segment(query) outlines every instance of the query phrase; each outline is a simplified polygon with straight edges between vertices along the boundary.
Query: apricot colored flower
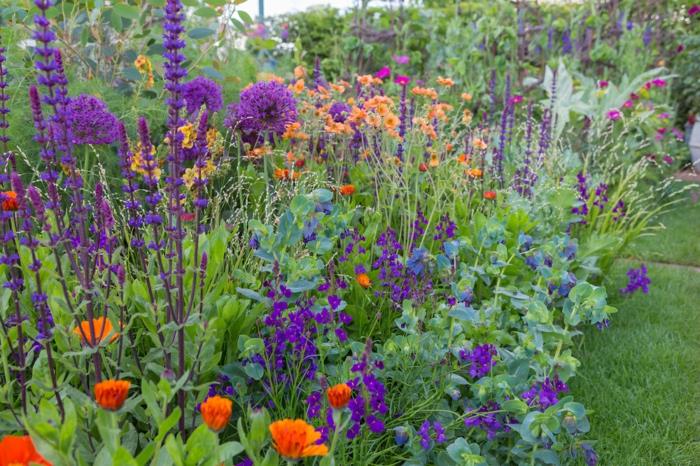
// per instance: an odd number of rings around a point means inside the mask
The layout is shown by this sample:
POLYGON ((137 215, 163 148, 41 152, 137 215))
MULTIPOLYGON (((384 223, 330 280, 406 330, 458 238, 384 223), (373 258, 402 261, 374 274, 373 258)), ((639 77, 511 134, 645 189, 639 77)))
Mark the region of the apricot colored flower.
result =
POLYGON ((327 389, 327 397, 330 405, 335 409, 341 409, 345 408, 348 404, 352 395, 352 391, 350 387, 346 384, 342 383, 333 386, 327 389))
POLYGON ((230 399, 224 398, 218 395, 215 395, 206 399, 200 406, 200 411, 205 424, 213 431, 218 432, 224 429, 228 423, 232 413, 232 402, 230 399))
POLYGON ((28 435, 21 436, 7 435, 0 440, 0 466, 25 466, 34 465, 51 466, 51 464, 37 452, 32 440, 28 435))
POLYGON ((465 93, 467 92, 461 94, 462 101, 463 100, 467 102, 468 102, 472 100, 472 95, 469 93, 465 93))
POLYGON ((114 411, 120 409, 127 397, 130 386, 130 382, 125 380, 105 380, 95 384, 94 389, 95 400, 99 406, 105 409, 114 411))
POLYGON ((430 157, 429 163, 428 161, 429 166, 434 168, 439 166, 440 162, 440 161, 437 154, 433 152, 430 157))
POLYGON ((94 330, 94 340, 90 328, 90 322, 86 320, 82 321, 79 327, 74 328, 73 333, 80 336, 83 342, 87 342, 86 338, 92 340, 90 343, 92 345, 101 343, 103 339, 111 334, 110 342, 115 341, 119 336, 119 332, 113 332, 113 327, 111 321, 105 317, 99 317, 101 318, 92 319, 92 326, 94 330))
POLYGON ((369 288, 371 285, 371 281, 369 277, 366 273, 361 273, 356 276, 357 283, 362 287, 365 288, 369 288))
POLYGON ((419 169, 421 172, 425 172, 429 169, 428 168, 427 164, 423 163, 420 163, 419 165, 419 169))
POLYGON ((269 429, 271 433, 273 442, 273 446, 280 455, 287 460, 294 460, 312 456, 326 456, 328 453, 328 447, 324 444, 316 444, 321 437, 321 433, 315 430, 313 426, 300 419, 295 420, 285 419, 271 423, 269 429))
POLYGON ((487 144, 480 138, 474 138, 472 142, 473 146, 478 149, 483 150, 487 148, 487 144))
POLYGON ((480 178, 483 174, 482 170, 478 168, 471 168, 466 171, 467 175, 473 178, 480 178))
POLYGON ((17 194, 13 191, 6 191, 1 193, 0 199, 3 199, 1 204, 2 210, 7 211, 14 211, 18 210, 17 194))
POLYGON ((449 78, 445 78, 441 76, 437 78, 437 83, 442 86, 449 87, 453 86, 454 85, 454 81, 453 80, 449 78))
POLYGON ((339 187, 339 193, 344 196, 348 196, 353 194, 355 193, 355 189, 354 185, 350 184, 346 184, 348 185, 343 185, 339 187))
POLYGON ((495 200, 497 196, 496 192, 494 191, 485 191, 483 195, 485 199, 490 200, 495 200))
POLYGON ((384 124, 387 129, 394 129, 399 126, 400 121, 398 117, 393 113, 388 113, 384 118, 384 124))

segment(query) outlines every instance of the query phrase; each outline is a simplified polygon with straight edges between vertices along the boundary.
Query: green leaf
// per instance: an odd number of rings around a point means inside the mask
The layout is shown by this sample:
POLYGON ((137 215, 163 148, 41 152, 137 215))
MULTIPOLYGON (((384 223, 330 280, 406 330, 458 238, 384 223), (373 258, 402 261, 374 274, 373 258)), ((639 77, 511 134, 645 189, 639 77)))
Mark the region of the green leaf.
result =
POLYGON ((218 12, 214 9, 209 7, 202 7, 194 11, 195 16, 196 15, 205 18, 213 18, 218 16, 218 12))
POLYGON ((199 28, 195 28, 191 29, 188 33, 188 36, 193 39, 201 39, 210 36, 216 32, 213 29, 201 27, 199 28))
POLYGON ((253 20, 251 16, 246 12, 242 10, 238 10, 238 14, 240 18, 245 24, 249 25, 253 23, 253 20))
POLYGON ((135 20, 138 20, 140 15, 140 11, 138 7, 122 3, 113 5, 113 11, 123 18, 135 20))
POLYGON ((218 450, 218 462, 224 462, 231 459, 243 451, 245 449, 241 443, 235 441, 231 441, 221 445, 218 450))
POLYGON ((195 466, 210 455, 213 451, 215 453, 218 442, 218 438, 216 434, 210 430, 206 424, 202 424, 191 434, 185 446, 185 449, 187 453, 186 462, 186 466, 195 466))
POLYGON ((264 373, 264 369, 260 364, 256 363, 249 363, 244 366, 244 371, 247 375, 255 380, 261 380, 264 373))

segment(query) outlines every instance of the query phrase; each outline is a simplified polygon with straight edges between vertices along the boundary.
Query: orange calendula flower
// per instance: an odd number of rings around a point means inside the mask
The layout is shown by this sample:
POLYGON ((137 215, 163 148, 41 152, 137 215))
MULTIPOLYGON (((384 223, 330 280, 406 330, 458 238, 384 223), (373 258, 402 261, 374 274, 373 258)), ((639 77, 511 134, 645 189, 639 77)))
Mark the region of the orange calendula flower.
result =
POLYGON ((90 321, 85 320, 81 322, 79 328, 78 326, 74 328, 73 333, 81 337, 84 343, 88 340, 92 340, 90 343, 91 346, 102 342, 107 337, 111 335, 109 342, 113 342, 119 337, 119 333, 113 331, 113 327, 111 321, 105 317, 99 317, 101 318, 92 319, 92 327, 94 330, 94 339, 91 330, 90 321))
POLYGON ((218 395, 215 395, 206 399, 200 406, 200 411, 205 424, 213 431, 218 432, 224 429, 228 423, 232 413, 232 402, 230 399, 224 398, 218 395))
POLYGON ((30 436, 26 435, 22 436, 11 435, 7 435, 0 440, 0 466, 25 466, 34 465, 51 466, 52 464, 44 458, 41 455, 36 449, 30 436))
POLYGON ((472 169, 468 169, 466 172, 467 175, 473 178, 478 178, 482 177, 483 173, 481 169, 477 168, 470 168, 472 169))
POLYGON ((371 285, 371 281, 369 277, 366 273, 361 273, 356 276, 356 280, 359 285, 364 288, 369 288, 371 285))
POLYGON ((354 185, 352 184, 346 184, 348 185, 343 185, 339 187, 339 193, 344 196, 349 196, 355 193, 356 190, 354 185))
POLYGON ((345 408, 348 404, 352 395, 352 391, 350 387, 345 383, 341 383, 328 388, 326 393, 330 405, 335 409, 341 409, 345 408))
POLYGON ((497 196, 497 193, 494 191, 485 191, 483 195, 485 199, 490 200, 495 200, 497 196))
POLYGON ((318 456, 326 456, 328 453, 328 447, 324 444, 317 445, 317 441, 321 438, 321 433, 315 430, 313 426, 300 419, 295 420, 285 419, 271 423, 269 429, 271 433, 273 442, 273 446, 280 455, 287 460, 297 460, 305 457, 318 456))
POLYGON ((1 203, 0 205, 3 211, 17 211, 19 207, 17 199, 17 194, 13 191, 5 191, 0 194, 1 203))
POLYGON ((125 380, 105 380, 95 384, 94 389, 95 400, 99 406, 105 409, 114 411, 120 409, 127 397, 130 386, 130 382, 125 380))
POLYGON ((454 85, 454 81, 453 80, 449 78, 445 78, 441 76, 440 75, 437 79, 437 83, 442 86, 448 87, 452 87, 454 85))

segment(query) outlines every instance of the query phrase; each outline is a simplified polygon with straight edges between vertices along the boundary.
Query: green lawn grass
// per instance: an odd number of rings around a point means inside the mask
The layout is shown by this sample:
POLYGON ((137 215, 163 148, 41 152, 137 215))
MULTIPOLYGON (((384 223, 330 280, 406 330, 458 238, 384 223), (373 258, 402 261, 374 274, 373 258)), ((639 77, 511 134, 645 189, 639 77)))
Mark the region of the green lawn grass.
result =
MULTIPOLYGON (((651 261, 700 266, 700 201, 696 198, 700 197, 700 185, 694 184, 692 189, 683 194, 684 201, 663 214, 656 220, 663 229, 652 235, 643 236, 635 241, 630 247, 628 252, 633 257, 651 261)), ((700 458, 696 464, 700 464, 700 458)))
MULTIPOLYGON (((572 392, 589 410, 592 429, 588 437, 598 441, 595 445, 600 457, 600 464, 618 466, 700 465, 700 273, 691 269, 659 264, 648 264, 652 284, 648 296, 639 292, 624 298, 614 291, 626 284, 625 269, 639 264, 631 261, 618 261, 610 276, 611 303, 619 309, 610 327, 603 331, 593 329, 584 334, 577 354, 582 363, 581 370, 571 385, 572 392)), ((649 251, 659 252, 664 245, 673 246, 679 243, 667 238, 665 232, 656 243, 647 245, 649 251)), ((700 226, 700 212, 694 218, 676 213, 669 217, 669 222, 683 223, 683 218, 700 226)), ((692 248, 691 242, 682 242, 683 248, 692 248)), ((673 261, 678 251, 674 248, 673 261)), ((695 229, 696 240, 700 230, 695 229)))

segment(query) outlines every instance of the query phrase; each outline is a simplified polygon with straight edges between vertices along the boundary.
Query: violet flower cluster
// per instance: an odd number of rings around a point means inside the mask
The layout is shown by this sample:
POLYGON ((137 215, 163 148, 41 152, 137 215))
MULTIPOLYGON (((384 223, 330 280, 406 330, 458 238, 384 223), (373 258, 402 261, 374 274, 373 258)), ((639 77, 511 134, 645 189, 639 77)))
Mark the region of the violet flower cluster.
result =
POLYGON ((537 406, 543 410, 557 403, 559 394, 568 392, 569 390, 567 385, 557 377, 553 379, 547 378, 542 382, 537 382, 528 390, 521 395, 522 399, 530 406, 537 406))
POLYGON ((628 284, 620 290, 621 293, 626 294, 631 294, 638 290, 642 290, 643 294, 648 294, 651 281, 647 274, 648 270, 645 264, 643 264, 638 268, 631 268, 627 270, 628 284))
POLYGON ((111 144, 117 140, 118 134, 118 120, 109 110, 105 102, 91 95, 82 94, 78 96, 70 98, 65 109, 67 122, 69 126, 69 134, 64 136, 62 126, 54 124, 51 129, 54 137, 59 141, 63 138, 70 138, 70 142, 75 145, 88 144, 94 145, 111 144))
POLYGON ((499 418, 497 411, 500 411, 500 405, 494 401, 489 401, 465 419, 465 425, 469 428, 477 428, 486 432, 488 440, 493 440, 500 431, 508 432, 511 429, 503 424, 499 418))
POLYGON ((441 444, 447 441, 444 428, 440 422, 436 421, 432 422, 432 429, 434 436, 434 440, 431 434, 431 423, 429 420, 425 420, 418 431, 418 435, 421 437, 420 444, 423 449, 426 450, 430 449, 433 441, 433 439, 435 444, 441 444))
POLYGON ((348 386, 357 394, 350 402, 348 406, 351 412, 351 424, 346 435, 348 439, 353 439, 359 435, 364 424, 370 431, 376 434, 384 433, 385 427, 382 417, 389 411, 385 401, 385 385, 376 377, 375 372, 384 368, 383 361, 371 359, 371 341, 368 340, 365 349, 357 362, 352 366, 351 371, 359 375, 348 382, 348 386))
POLYGON ((495 346, 488 344, 481 344, 483 345, 478 345, 471 350, 463 349, 459 351, 459 356, 462 361, 470 363, 469 374, 472 378, 479 378, 487 375, 496 364, 494 357, 498 354, 495 346))
POLYGON ((239 103, 229 105, 225 125, 230 128, 241 132, 244 141, 253 144, 263 142, 267 139, 271 139, 282 136, 287 126, 296 121, 298 113, 296 100, 290 90, 282 84, 274 81, 258 82, 241 92, 239 103))
POLYGON ((182 92, 186 107, 186 111, 188 115, 196 115, 203 106, 210 114, 219 111, 223 106, 222 87, 210 79, 198 75, 197 77, 182 85, 182 92))

